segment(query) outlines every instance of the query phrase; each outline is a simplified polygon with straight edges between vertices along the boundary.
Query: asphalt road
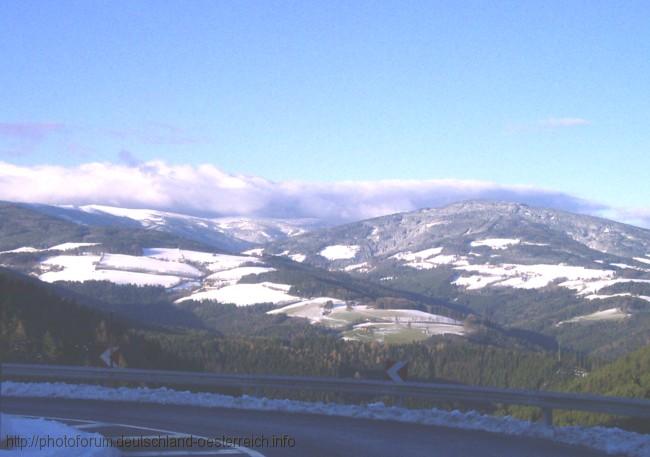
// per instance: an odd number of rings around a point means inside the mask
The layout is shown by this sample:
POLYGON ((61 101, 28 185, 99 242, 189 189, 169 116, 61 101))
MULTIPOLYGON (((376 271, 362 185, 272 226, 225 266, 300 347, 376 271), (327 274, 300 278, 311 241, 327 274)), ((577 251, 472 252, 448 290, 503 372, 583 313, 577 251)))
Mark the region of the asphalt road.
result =
POLYGON ((590 450, 554 443, 546 440, 514 437, 489 433, 393 422, 278 412, 269 412, 117 402, 53 399, 25 399, 4 397, 0 405, 4 413, 55 418, 87 432, 97 432, 107 436, 156 437, 179 438, 171 447, 157 449, 150 447, 124 449, 124 456, 141 457, 239 455, 243 456, 338 457, 364 456, 371 457, 453 457, 489 456, 498 457, 521 456, 529 457, 570 456, 588 457, 606 455, 590 450), (270 445, 273 436, 277 437, 277 447, 262 446, 238 447, 226 446, 222 440, 224 436, 230 438, 265 437, 270 445), (198 447, 197 437, 217 439, 210 449, 198 447), (190 434, 196 439, 182 449, 173 446, 190 434), (291 439, 295 440, 295 446, 289 447, 291 439), (285 447, 280 447, 283 436, 285 447))

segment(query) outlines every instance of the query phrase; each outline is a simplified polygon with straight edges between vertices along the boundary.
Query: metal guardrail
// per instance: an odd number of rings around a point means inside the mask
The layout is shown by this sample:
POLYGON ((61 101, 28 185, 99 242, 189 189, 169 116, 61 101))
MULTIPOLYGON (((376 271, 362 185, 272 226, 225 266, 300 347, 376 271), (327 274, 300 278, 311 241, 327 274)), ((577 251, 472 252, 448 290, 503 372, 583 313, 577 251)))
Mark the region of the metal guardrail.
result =
POLYGON ((308 391, 349 393, 362 395, 425 398, 431 400, 532 406, 540 408, 544 414, 544 422, 552 425, 552 411, 556 409, 595 412, 606 414, 650 419, 650 400, 545 391, 533 391, 459 385, 412 382, 395 383, 387 381, 316 377, 300 377, 257 375, 245 375, 174 371, 46 365, 2 364, 0 368, 0 379, 31 379, 102 383, 111 382, 151 383, 169 386, 175 385, 218 388, 231 387, 258 389, 278 389, 290 391, 308 391))

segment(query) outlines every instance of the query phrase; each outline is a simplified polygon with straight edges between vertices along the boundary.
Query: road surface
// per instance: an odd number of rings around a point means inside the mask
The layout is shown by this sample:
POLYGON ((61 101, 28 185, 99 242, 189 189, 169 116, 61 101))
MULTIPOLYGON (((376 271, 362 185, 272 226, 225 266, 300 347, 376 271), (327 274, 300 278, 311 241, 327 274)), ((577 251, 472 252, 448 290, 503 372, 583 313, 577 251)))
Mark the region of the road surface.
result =
POLYGON ((162 457, 181 456, 204 457, 223 455, 258 457, 286 456, 291 457, 469 457, 473 456, 502 457, 515 456, 538 457, 561 456, 596 457, 606 454, 543 440, 414 424, 290 413, 134 403, 79 400, 11 398, 1 398, 0 408, 4 413, 54 418, 68 423, 86 432, 97 432, 106 436, 187 437, 218 438, 210 449, 198 448, 198 441, 183 449, 174 448, 154 449, 150 447, 125 449, 124 457, 162 457), (268 444, 275 435, 277 447, 262 446, 240 447, 226 446, 221 439, 226 438, 266 438, 268 444), (295 446, 289 447, 291 440, 295 440, 295 446))

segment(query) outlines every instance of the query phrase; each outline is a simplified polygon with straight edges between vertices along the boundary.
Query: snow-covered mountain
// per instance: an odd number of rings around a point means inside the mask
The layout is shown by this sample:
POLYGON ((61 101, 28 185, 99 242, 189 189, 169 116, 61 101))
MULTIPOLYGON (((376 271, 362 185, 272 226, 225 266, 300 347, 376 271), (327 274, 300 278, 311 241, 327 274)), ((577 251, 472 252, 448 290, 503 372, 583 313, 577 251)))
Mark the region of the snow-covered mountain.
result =
MULTIPOLYGON (((635 227, 600 218, 546 209, 534 208, 521 204, 499 202, 471 201, 452 205, 438 209, 429 209, 381 217, 310 233, 274 243, 266 248, 265 253, 286 255, 320 266, 348 271, 370 271, 380 263, 385 262, 417 269, 432 269, 442 266, 452 266, 460 272, 478 272, 483 270, 493 276, 505 276, 499 281, 491 281, 495 284, 515 286, 515 282, 502 283, 510 276, 530 276, 531 281, 521 279, 526 286, 535 287, 531 278, 545 274, 543 266, 551 266, 555 277, 591 276, 595 278, 614 277, 619 270, 639 276, 650 273, 650 230, 635 227), (581 275, 578 270, 595 270, 581 275), (497 269, 512 270, 512 274, 497 269)), ((546 285, 541 280, 534 284, 546 285)))
POLYGON ((210 222, 215 233, 220 234, 219 223, 228 224, 231 230, 254 233, 257 227, 278 230, 286 236, 302 229, 289 224, 275 224, 267 220, 261 222, 230 219, 224 221, 206 220, 190 216, 155 211, 93 206, 74 208, 47 207, 0 202, 0 267, 14 270, 101 301, 101 296, 109 296, 111 301, 117 296, 131 297, 121 311, 130 317, 135 313, 137 319, 143 319, 143 311, 132 308, 132 294, 158 294, 156 299, 168 304, 167 311, 184 315, 197 308, 201 317, 225 303, 240 307, 263 304, 262 309, 253 310, 259 325, 260 315, 268 317, 263 324, 270 327, 284 322, 287 317, 302 318, 329 334, 335 332, 345 339, 381 341, 413 341, 444 334, 463 335, 470 332, 463 323, 466 313, 454 306, 424 297, 420 300, 378 285, 367 285, 347 276, 336 275, 319 269, 307 269, 280 256, 262 256, 258 247, 233 254, 187 239, 188 227, 210 222), (381 308, 376 302, 381 297, 381 308))
POLYGON ((135 209, 101 205, 84 205, 80 206, 62 205, 57 206, 36 204, 28 206, 37 211, 83 225, 102 226, 140 227, 170 233, 227 251, 236 252, 247 249, 255 245, 283 239, 323 226, 317 219, 286 219, 230 217, 201 217, 171 212, 148 209, 135 209))
MULTIPOLYGON (((469 201, 448 206, 380 217, 302 235, 266 246, 264 253, 284 256, 319 267, 345 272, 397 288, 425 294, 465 305, 504 324, 539 330, 547 328, 549 333, 565 331, 570 327, 591 322, 625 322, 634 328, 627 329, 639 345, 650 339, 650 230, 635 227, 600 218, 512 203, 484 201, 469 201)), ((582 337, 585 344, 590 335, 586 333, 582 337)))
POLYGON ((288 219, 264 218, 223 217, 211 219, 225 232, 239 239, 258 244, 263 244, 280 240, 295 236, 304 234, 317 229, 323 228, 325 223, 317 219, 288 219))
POLYGON ((46 282, 104 280, 120 284, 162 285, 178 297, 179 303, 205 299, 223 303, 275 303, 280 314, 308 319, 312 323, 338 329, 347 337, 358 339, 387 335, 396 330, 387 322, 423 329, 417 336, 428 335, 444 322, 437 318, 381 314, 380 309, 402 308, 398 303, 378 306, 373 296, 411 299, 411 308, 462 321, 470 312, 496 323, 563 339, 565 344, 586 351, 599 347, 607 357, 613 347, 621 353, 650 342, 650 231, 600 218, 505 202, 471 201, 444 207, 391 215, 324 229, 315 229, 314 221, 294 221, 205 218, 151 210, 138 210, 92 205, 80 207, 4 204, 0 264, 36 275, 46 282), (219 254, 245 258, 245 262, 214 270, 219 254), (179 252, 180 258, 160 258, 154 249, 165 249, 165 257, 179 252), (587 328, 594 323, 609 326, 601 333, 587 328), (193 257, 198 251, 207 252, 208 260, 193 257), (271 240, 285 237, 259 246, 254 241, 271 240), (307 226, 314 231, 302 233, 307 226))

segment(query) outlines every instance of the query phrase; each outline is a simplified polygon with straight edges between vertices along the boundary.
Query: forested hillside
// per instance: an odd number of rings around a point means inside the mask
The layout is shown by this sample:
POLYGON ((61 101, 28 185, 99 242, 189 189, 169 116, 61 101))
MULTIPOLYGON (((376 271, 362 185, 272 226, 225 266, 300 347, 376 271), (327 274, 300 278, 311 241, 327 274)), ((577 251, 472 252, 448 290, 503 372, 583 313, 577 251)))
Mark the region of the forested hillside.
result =
POLYGON ((587 376, 571 383, 568 389, 576 391, 597 393, 606 395, 643 398, 650 398, 650 344, 609 364, 595 370, 587 376))
MULTIPOLYGON (((208 318, 218 323, 232 322, 233 327, 222 334, 213 330, 152 327, 123 320, 113 314, 82 306, 75 299, 62 297, 60 289, 3 269, 0 273, 0 352, 3 361, 12 361, 99 365, 99 354, 110 345, 120 345, 123 366, 232 372, 315 375, 345 377, 380 375, 387 360, 408 360, 411 379, 424 380, 446 380, 470 384, 509 387, 546 388, 572 377, 578 359, 569 354, 560 363, 549 353, 524 347, 513 347, 511 339, 497 345, 498 339, 491 338, 492 343, 439 336, 421 344, 391 345, 345 341, 300 322, 289 324, 292 319, 281 316, 268 316, 259 310, 213 305, 208 318), (261 335, 253 336, 249 330, 237 335, 236 329, 249 328, 261 319, 275 320, 261 335)), ((196 312, 200 314, 202 305, 196 304, 196 312)), ((150 295, 150 290, 141 291, 150 295)))
POLYGON ((128 324, 107 314, 103 314, 85 307, 70 299, 61 297, 54 288, 38 281, 0 268, 0 361, 51 363, 87 365, 101 365, 99 355, 110 346, 119 346, 122 354, 121 363, 125 365, 148 367, 155 367, 164 362, 168 364, 174 363, 173 358, 163 356, 159 346, 136 334, 128 324))

